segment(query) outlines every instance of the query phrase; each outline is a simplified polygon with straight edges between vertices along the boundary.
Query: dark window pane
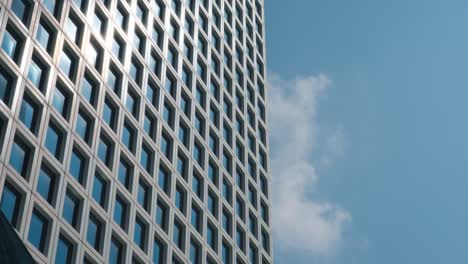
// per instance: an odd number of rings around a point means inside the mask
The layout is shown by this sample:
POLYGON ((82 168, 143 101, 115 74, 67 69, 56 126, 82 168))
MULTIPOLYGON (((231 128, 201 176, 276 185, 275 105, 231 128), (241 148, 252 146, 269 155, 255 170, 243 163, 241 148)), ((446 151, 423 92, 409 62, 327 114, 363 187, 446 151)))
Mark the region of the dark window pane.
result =
POLYGON ((19 192, 12 186, 6 182, 4 186, 2 198, 0 204, 0 209, 3 213, 9 222, 13 227, 17 228, 18 224, 18 219, 20 211, 21 196, 19 192))
POLYGON ((96 174, 94 179, 93 190, 92 197, 103 207, 105 206, 107 191, 107 182, 98 174, 96 174))
POLYGON ((58 264, 71 264, 73 260, 74 248, 72 242, 71 242, 66 238, 60 234, 56 252, 55 263, 58 264))
POLYGON ((107 263, 114 264, 119 264, 123 263, 124 251, 124 247, 121 242, 120 242, 114 237, 112 237, 109 254, 109 262, 107 263))
POLYGON ((19 118, 24 124, 32 133, 36 133, 39 116, 39 106, 34 102, 30 98, 30 97, 25 95, 21 104, 20 112, 19 114, 19 118))
POLYGON ((101 239, 103 227, 101 222, 99 221, 97 217, 90 213, 90 214, 87 233, 87 240, 89 244, 99 252, 100 252, 101 248, 101 239))
POLYGON ((69 191, 67 190, 66 194, 65 194, 63 210, 62 217, 71 225, 76 229, 78 228, 79 222, 80 201, 78 197, 77 197, 69 191))
POLYGON ((33 155, 31 148, 22 141, 20 139, 16 138, 12 147, 10 159, 10 164, 21 176, 26 177, 29 172, 29 168, 31 156, 33 155))
POLYGON ((84 179, 87 173, 86 172, 87 162, 87 158, 76 149, 73 149, 71 158, 70 163, 69 171, 72 176, 81 184, 83 185, 84 183, 84 179))
POLYGON ((37 192, 48 202, 53 206, 53 202, 57 179, 59 177, 56 175, 49 169, 44 165, 42 165, 39 175, 38 179, 37 188, 37 192))
POLYGON ((46 218, 40 213, 35 209, 33 209, 33 213, 31 219, 30 228, 29 230, 28 241, 34 246, 41 252, 44 254, 46 253, 46 243, 49 230, 49 224, 46 218))

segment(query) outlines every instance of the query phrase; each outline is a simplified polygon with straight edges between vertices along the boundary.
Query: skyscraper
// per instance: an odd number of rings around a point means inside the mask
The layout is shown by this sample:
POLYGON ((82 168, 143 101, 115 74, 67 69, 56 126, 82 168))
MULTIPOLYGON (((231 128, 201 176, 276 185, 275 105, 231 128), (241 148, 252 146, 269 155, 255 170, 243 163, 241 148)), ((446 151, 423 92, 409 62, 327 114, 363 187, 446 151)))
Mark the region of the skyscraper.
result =
POLYGON ((270 194, 269 189, 267 108, 265 82, 265 49, 263 0, 6 0, 0 2, 0 200, 0 208, 38 263, 246 263, 273 264, 271 252, 270 194))

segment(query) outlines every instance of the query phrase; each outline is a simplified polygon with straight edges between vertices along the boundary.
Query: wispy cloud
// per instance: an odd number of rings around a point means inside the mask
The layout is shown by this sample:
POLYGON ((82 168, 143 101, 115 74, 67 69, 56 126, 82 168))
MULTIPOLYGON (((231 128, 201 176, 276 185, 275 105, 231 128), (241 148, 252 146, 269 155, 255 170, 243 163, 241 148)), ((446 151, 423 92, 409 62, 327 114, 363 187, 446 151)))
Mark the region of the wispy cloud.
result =
POLYGON ((270 74, 269 86, 270 91, 271 159, 273 179, 273 227, 276 246, 282 249, 290 249, 297 250, 313 256, 325 256, 334 252, 339 246, 342 239, 344 227, 351 219, 350 213, 344 209, 330 202, 311 199, 311 195, 315 193, 319 177, 316 166, 330 167, 335 158, 343 154, 344 132, 340 126, 327 137, 318 137, 320 126, 317 119, 318 99, 331 85, 331 80, 324 75, 310 76, 286 81, 276 74, 270 74), (312 160, 312 155, 318 156, 316 151, 320 152, 315 164, 312 160))

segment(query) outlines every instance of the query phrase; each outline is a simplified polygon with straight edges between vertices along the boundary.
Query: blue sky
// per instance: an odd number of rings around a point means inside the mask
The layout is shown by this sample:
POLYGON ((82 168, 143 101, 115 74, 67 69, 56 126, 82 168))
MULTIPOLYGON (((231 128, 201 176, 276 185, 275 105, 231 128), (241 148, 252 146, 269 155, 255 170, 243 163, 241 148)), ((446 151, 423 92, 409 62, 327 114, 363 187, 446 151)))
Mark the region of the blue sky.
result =
POLYGON ((369 0, 291 0, 287 1, 267 0, 265 4, 268 70, 271 81, 272 163, 274 182, 273 187, 279 195, 275 198, 274 209, 286 210, 273 212, 275 235, 275 263, 406 264, 468 263, 468 1, 402 0, 383 1, 369 0), (291 178, 295 183, 288 187, 277 188, 286 182, 291 178), (299 213, 290 212, 287 208, 304 209, 299 213), (299 231, 290 228, 292 224, 305 230, 299 231), (290 159, 287 164, 280 161, 285 158, 290 159))

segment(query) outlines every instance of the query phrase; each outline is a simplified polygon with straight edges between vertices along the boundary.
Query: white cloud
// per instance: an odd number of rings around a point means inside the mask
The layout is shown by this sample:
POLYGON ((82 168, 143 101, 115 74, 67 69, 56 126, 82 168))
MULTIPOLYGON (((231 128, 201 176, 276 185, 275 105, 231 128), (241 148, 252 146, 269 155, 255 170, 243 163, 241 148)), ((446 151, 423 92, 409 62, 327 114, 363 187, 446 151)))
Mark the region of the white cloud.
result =
POLYGON ((352 219, 349 212, 334 204, 326 201, 318 201, 310 198, 316 189, 319 178, 316 169, 318 165, 328 167, 332 165, 333 160, 342 155, 344 138, 343 129, 339 127, 323 140, 318 137, 320 126, 317 120, 318 97, 330 87, 331 82, 325 75, 311 76, 289 80, 281 79, 279 75, 270 74, 269 87, 270 98, 271 154, 273 198, 273 227, 276 246, 282 249, 289 249, 298 250, 312 256, 325 256, 334 252, 339 246, 341 242, 345 225, 352 219), (311 156, 318 154, 315 152, 319 152, 317 164, 313 164, 311 156))

